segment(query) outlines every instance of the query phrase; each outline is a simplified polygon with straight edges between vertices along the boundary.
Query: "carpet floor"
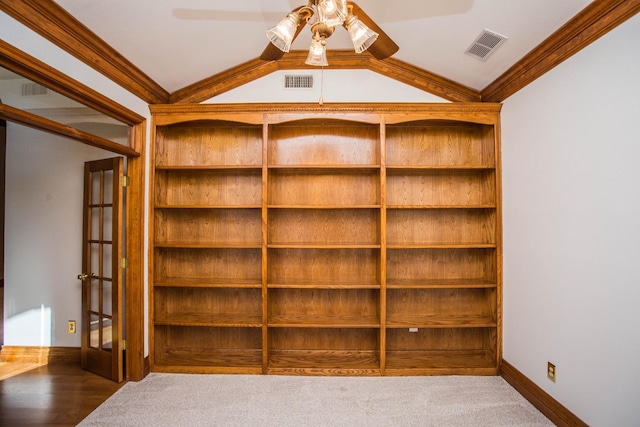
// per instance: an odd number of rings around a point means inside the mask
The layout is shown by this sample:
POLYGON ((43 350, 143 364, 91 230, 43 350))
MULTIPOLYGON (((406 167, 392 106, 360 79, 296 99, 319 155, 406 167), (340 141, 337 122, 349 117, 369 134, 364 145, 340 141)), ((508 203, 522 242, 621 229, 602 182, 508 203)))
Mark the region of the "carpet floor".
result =
POLYGON ((554 426, 551 422, 500 377, 451 376, 423 377, 312 377, 245 375, 205 375, 152 373, 140 382, 129 382, 81 422, 78 426, 261 426, 329 426, 333 427, 378 426, 480 426, 530 427, 554 426))

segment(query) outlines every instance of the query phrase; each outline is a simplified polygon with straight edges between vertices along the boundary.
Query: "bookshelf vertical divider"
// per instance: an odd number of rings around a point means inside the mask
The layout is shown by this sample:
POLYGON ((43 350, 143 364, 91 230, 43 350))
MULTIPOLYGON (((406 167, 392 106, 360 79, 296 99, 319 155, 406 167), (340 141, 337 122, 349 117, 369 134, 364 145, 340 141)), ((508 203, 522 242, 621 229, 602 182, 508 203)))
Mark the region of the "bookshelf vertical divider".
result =
POLYGON ((380 221, 380 239, 381 245, 379 273, 380 281, 380 320, 381 324, 380 333, 380 369, 383 376, 386 372, 386 298, 386 279, 387 257, 387 237, 386 232, 387 214, 386 207, 387 203, 386 194, 386 126, 385 115, 380 115, 380 146, 381 160, 380 183, 380 196, 381 200, 380 221))
POLYGON ((421 375, 454 374, 497 375, 501 353, 502 270, 499 123, 500 104, 455 103, 451 104, 350 104, 152 105, 152 199, 150 229, 150 358, 152 371, 167 372, 329 375, 421 375))
POLYGON ((269 134, 268 133, 268 119, 266 113, 263 117, 262 139, 262 152, 261 159, 262 171, 261 216, 262 220, 261 225, 261 243, 262 265, 261 277, 262 305, 262 373, 267 374, 269 355, 269 340, 267 324, 268 320, 268 300, 267 277, 268 260, 267 239, 267 229, 268 217, 267 200, 268 174, 267 155, 269 134))

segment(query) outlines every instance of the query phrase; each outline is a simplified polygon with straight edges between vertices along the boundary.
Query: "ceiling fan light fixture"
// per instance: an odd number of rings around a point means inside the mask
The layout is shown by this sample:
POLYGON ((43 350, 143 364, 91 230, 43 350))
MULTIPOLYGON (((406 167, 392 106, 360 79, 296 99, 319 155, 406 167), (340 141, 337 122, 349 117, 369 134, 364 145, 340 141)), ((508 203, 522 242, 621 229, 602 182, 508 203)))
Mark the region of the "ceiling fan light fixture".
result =
POLYGON ((368 27, 354 15, 350 15, 347 19, 345 25, 348 31, 356 53, 361 53, 368 49, 377 39, 379 35, 368 27))
POLYGON ((328 66, 328 62, 326 54, 326 44, 324 39, 315 36, 312 40, 309 51, 305 64, 313 66, 328 66))
POLYGON ((330 27, 334 27, 340 25, 342 25, 348 14, 347 0, 318 0, 316 5, 318 16, 318 21, 330 27))
POLYGON ((290 13, 275 26, 267 31, 267 36, 271 43, 283 52, 289 52, 297 28, 301 21, 301 14, 294 12, 290 13))

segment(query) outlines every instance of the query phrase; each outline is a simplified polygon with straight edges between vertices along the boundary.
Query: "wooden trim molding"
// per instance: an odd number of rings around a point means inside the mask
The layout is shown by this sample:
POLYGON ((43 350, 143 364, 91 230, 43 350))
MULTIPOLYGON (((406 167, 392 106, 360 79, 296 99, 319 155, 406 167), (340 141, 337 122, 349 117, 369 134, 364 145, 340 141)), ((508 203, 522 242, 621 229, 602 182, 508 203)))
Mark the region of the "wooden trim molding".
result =
POLYGON ((169 103, 198 103, 206 100, 236 88, 257 79, 279 70, 276 61, 263 61, 259 59, 253 59, 230 69, 209 77, 178 90, 170 94, 169 103))
MULTIPOLYGON (((303 64, 306 52, 292 52, 277 61, 263 61, 255 59, 192 84, 176 91, 171 95, 134 65, 54 2, 49 0, 0 0, 0 9, 150 104, 175 103, 199 103, 278 70, 284 70, 305 68, 303 64)), ((396 59, 377 60, 367 53, 359 55, 344 51, 328 51, 331 69, 368 69, 453 102, 501 102, 640 11, 640 0, 595 0, 582 11, 497 79, 480 92, 396 59)))
MULTIPOLYGON (((416 88, 454 102, 479 102, 481 97, 479 92, 394 58, 388 58, 384 60, 378 60, 367 53, 360 54, 350 51, 327 51, 328 59, 330 66, 326 69, 366 69, 378 73, 416 88)), ((169 103, 199 103, 279 70, 310 69, 318 68, 304 65, 308 51, 292 51, 275 61, 264 61, 257 58, 235 67, 190 85, 171 94, 169 103)))
POLYGON ((146 121, 133 127, 134 136, 133 140, 139 141, 141 155, 137 157, 128 157, 127 162, 127 172, 132 184, 126 188, 126 251, 128 262, 128 266, 125 271, 126 278, 125 295, 125 321, 127 348, 126 353, 126 375, 128 380, 139 381, 146 377, 144 363, 144 279, 144 233, 145 227, 144 214, 145 180, 146 126, 146 121))
POLYGON ((391 57, 383 60, 371 59, 369 69, 383 75, 445 99, 454 102, 481 102, 481 97, 479 92, 448 79, 419 68, 407 63, 391 57))
POLYGON ((7 362, 34 363, 43 364, 80 364, 80 347, 48 347, 26 346, 3 346, 0 352, 0 362, 7 362))
POLYGON ((144 117, 124 107, 96 91, 9 44, 0 39, 0 66, 67 97, 128 125, 133 125, 144 121, 144 117))
POLYGON ((588 425, 581 420, 574 414, 547 393, 509 363, 503 359, 501 363, 501 376, 526 399, 531 403, 556 425, 560 427, 567 427, 571 426, 580 427, 588 427, 588 425))
POLYGON ((481 91, 482 100, 488 102, 501 102, 524 87, 540 77, 576 53, 636 14, 640 11, 640 0, 595 0, 548 38, 544 41, 492 83, 481 91))
POLYGON ((137 157, 141 155, 134 149, 103 138, 42 117, 4 104, 0 104, 0 118, 29 127, 41 130, 46 132, 78 141, 88 145, 103 149, 126 156, 137 157))
POLYGON ((0 9, 34 31, 50 41, 148 103, 166 103, 169 99, 169 93, 99 37, 52 0, 0 0, 0 9))

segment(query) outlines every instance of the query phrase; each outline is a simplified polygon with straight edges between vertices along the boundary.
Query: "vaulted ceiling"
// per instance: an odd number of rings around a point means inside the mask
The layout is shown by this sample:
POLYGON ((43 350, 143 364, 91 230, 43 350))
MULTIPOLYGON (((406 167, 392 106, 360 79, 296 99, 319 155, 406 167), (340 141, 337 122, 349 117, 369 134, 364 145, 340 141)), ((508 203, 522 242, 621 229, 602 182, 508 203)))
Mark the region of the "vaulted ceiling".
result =
MULTIPOLYGON (((258 58, 268 43, 265 32, 295 7, 306 4, 306 0, 111 0, 97 1, 59 0, 0 0, 0 9, 32 28, 150 103, 199 102, 275 71, 283 69, 303 69, 311 33, 304 29, 293 45, 292 51, 276 61, 264 61, 258 58)), ((379 60, 366 53, 354 54, 345 30, 339 29, 328 39, 329 69, 342 68, 368 69, 452 101, 500 101, 639 11, 640 0, 626 0, 358 0, 356 4, 398 44, 399 50, 390 58, 379 60), (484 29, 506 36, 507 41, 483 61, 464 53, 484 29)))

